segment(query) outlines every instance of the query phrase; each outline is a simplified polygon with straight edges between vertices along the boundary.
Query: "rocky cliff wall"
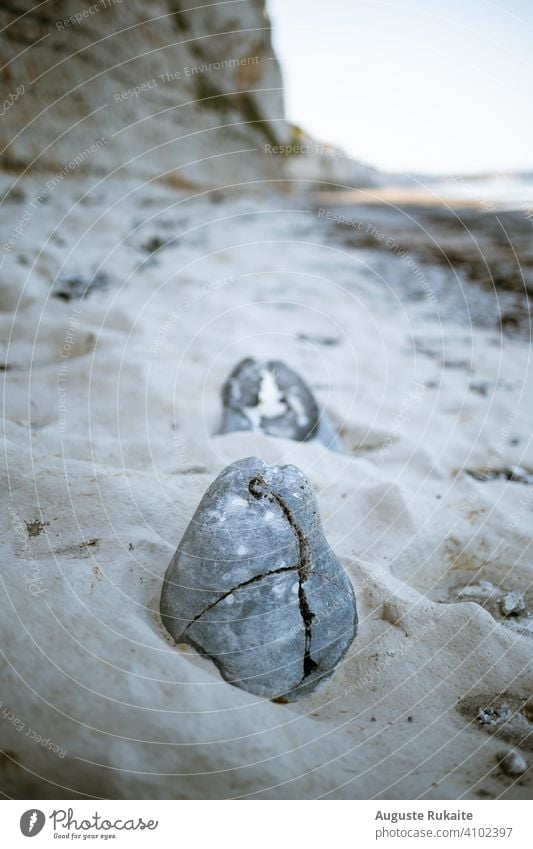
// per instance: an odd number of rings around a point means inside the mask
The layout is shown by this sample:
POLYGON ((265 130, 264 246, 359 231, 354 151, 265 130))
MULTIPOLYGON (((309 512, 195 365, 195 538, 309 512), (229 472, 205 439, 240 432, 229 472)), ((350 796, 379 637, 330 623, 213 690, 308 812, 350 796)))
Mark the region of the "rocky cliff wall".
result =
POLYGON ((285 119, 280 68, 271 48, 270 25, 263 0, 223 0, 206 4, 198 0, 95 0, 84 5, 80 0, 64 0, 35 4, 27 0, 5 0, 0 11, 0 26, 5 29, 2 42, 3 113, 0 134, 3 166, 17 170, 46 170, 128 174, 145 179, 168 177, 178 185, 223 183, 282 177, 284 159, 265 153, 265 146, 287 141, 291 133, 285 119))

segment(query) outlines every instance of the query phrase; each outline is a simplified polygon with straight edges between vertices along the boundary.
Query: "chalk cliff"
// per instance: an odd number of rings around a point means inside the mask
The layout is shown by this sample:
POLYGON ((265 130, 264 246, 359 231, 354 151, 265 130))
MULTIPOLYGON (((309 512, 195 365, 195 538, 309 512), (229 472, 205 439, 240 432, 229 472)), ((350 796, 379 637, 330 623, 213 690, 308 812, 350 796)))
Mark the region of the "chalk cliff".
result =
POLYGON ((10 0, 1 5, 0 25, 5 28, 2 59, 6 100, 0 138, 5 166, 18 169, 35 169, 127 173, 146 179, 168 177, 178 185, 215 183, 280 177, 281 159, 264 153, 265 145, 287 140, 289 129, 285 120, 280 69, 271 47, 270 26, 263 0, 206 3, 190 0, 184 5, 176 0, 97 0, 89 6, 72 0, 35 5, 29 0, 10 0))
POLYGON ((291 186, 316 187, 319 181, 357 186, 375 182, 375 173, 331 148, 313 142, 310 149, 301 150, 302 133, 285 119, 281 70, 272 48, 270 23, 264 0, 219 0, 206 4, 199 0, 96 0, 86 6, 79 0, 62 0, 34 5, 33 0, 5 0, 0 11, 0 26, 5 30, 0 55, 3 70, 2 125, 0 131, 3 166, 20 173, 31 170, 135 177, 140 180, 162 179, 181 188, 255 182, 289 180, 291 186), (279 153, 283 145, 299 155, 279 153))

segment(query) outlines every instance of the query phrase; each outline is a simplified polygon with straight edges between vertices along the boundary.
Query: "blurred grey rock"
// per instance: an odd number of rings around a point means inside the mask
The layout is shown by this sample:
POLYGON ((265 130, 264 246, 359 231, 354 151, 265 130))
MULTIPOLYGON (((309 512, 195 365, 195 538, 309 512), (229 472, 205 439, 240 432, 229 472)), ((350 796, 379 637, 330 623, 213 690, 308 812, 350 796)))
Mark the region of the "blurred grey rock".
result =
POLYGON ((325 677, 330 676, 355 636, 357 625, 356 603, 351 583, 323 534, 316 498, 307 477, 295 466, 269 466, 258 458, 245 458, 226 467, 208 489, 194 515, 166 573, 161 600, 161 620, 176 642, 187 642, 215 662, 225 680, 259 696, 292 700, 312 690, 325 677))
POLYGON ((272 436, 302 441, 317 440, 333 451, 342 452, 342 444, 326 414, 320 409, 311 391, 299 375, 282 362, 276 360, 258 361, 247 357, 237 365, 224 385, 222 396, 224 409, 221 433, 243 430, 259 431, 272 436))

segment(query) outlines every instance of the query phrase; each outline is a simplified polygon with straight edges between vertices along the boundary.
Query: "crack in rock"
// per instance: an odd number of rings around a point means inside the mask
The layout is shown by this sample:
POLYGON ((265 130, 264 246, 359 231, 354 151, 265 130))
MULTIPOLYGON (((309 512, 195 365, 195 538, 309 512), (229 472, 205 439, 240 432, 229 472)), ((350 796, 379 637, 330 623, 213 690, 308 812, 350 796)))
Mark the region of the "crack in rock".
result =
POLYGON ((236 591, 258 582, 267 577, 285 572, 296 571, 298 570, 298 565, 291 566, 286 566, 257 575, 252 578, 240 583, 231 589, 225 592, 213 602, 206 607, 202 612, 195 616, 187 626, 185 630, 189 628, 206 613, 236 591))
POLYGON ((308 577, 310 570, 309 547, 307 539, 295 519, 292 512, 282 499, 270 490, 265 480, 258 476, 251 480, 248 487, 250 494, 258 500, 265 498, 279 506, 295 534, 299 550, 299 555, 297 569, 299 580, 298 592, 300 611, 304 626, 305 636, 305 645, 303 663, 303 674, 300 684, 313 672, 317 669, 318 665, 313 659, 310 652, 312 633, 312 622, 316 615, 310 609, 305 591, 304 584, 308 577))

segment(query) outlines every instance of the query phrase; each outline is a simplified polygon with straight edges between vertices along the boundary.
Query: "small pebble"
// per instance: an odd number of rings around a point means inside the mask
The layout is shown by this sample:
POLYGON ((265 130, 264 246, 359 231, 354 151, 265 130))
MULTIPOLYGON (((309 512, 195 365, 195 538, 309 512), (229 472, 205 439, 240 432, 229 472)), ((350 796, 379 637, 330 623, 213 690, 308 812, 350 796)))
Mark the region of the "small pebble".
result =
POLYGON ((521 775, 527 770, 528 765, 523 755, 515 750, 511 750, 507 752, 501 752, 497 755, 499 764, 506 775, 513 777, 521 775))
POLYGON ((500 602, 501 611, 504 616, 519 615, 525 611, 526 607, 523 595, 517 591, 509 592, 504 595, 500 602))

